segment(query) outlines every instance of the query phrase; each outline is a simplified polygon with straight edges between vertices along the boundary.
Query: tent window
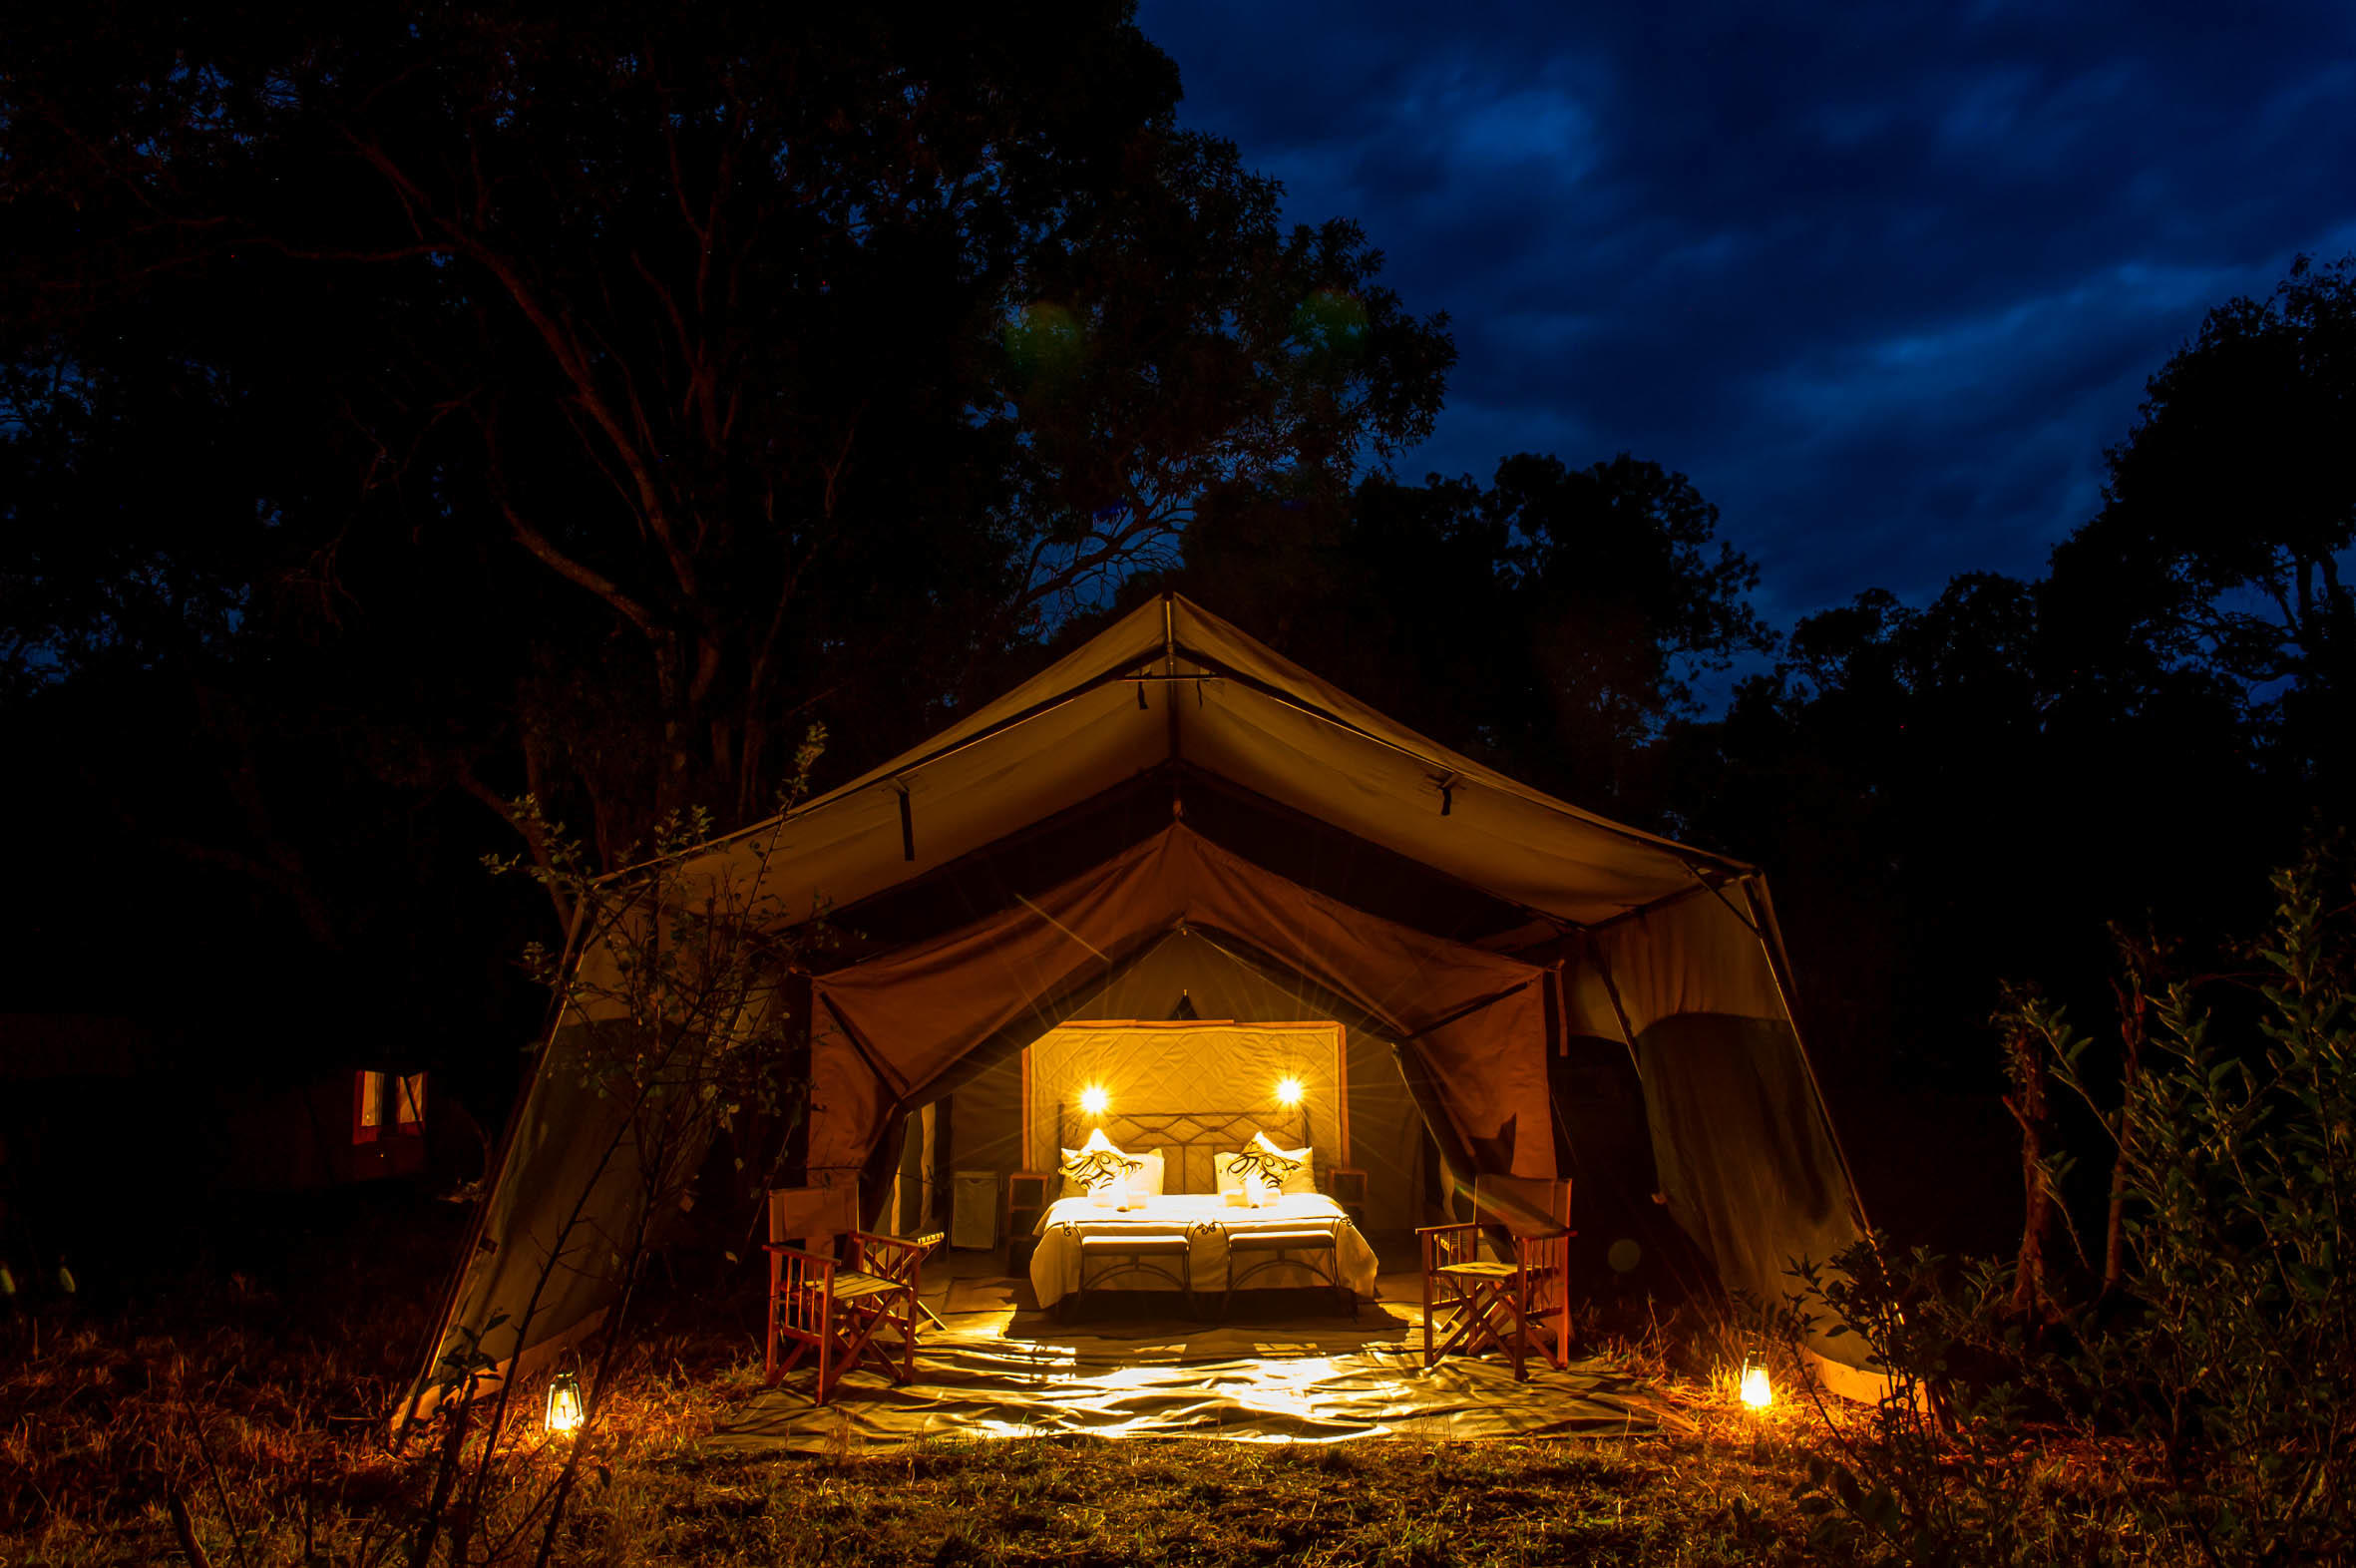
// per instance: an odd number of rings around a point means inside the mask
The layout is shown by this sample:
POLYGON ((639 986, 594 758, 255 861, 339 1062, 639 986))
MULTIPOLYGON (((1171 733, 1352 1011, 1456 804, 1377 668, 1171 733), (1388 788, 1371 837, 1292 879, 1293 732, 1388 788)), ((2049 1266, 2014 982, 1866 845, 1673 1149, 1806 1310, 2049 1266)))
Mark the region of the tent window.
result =
POLYGON ((391 1078, 389 1082, 395 1097, 395 1113, 392 1119, 403 1132, 413 1133, 422 1131, 425 1115, 426 1074, 422 1072, 391 1078))
POLYGON ((385 1106, 385 1074, 373 1071, 361 1070, 354 1073, 354 1107, 353 1140, 356 1145, 377 1141, 382 1129, 385 1106))

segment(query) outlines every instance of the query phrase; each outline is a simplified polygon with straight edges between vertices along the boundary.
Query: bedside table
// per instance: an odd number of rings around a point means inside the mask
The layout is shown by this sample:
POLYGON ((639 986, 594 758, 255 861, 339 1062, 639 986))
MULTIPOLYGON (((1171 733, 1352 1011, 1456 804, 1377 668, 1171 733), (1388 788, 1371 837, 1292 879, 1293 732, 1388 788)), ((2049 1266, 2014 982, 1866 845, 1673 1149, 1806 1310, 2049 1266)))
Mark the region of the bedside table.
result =
POLYGON ((1368 1176, 1362 1168, 1334 1167, 1329 1172, 1329 1195, 1343 1208, 1355 1225, 1364 1225, 1368 1201, 1368 1176))
POLYGON ((1007 1181, 1007 1255, 1009 1272, 1026 1268, 1037 1239, 1032 1232, 1039 1218, 1052 1201, 1052 1195, 1061 1178, 1059 1174, 1017 1171, 1009 1174, 1007 1181))

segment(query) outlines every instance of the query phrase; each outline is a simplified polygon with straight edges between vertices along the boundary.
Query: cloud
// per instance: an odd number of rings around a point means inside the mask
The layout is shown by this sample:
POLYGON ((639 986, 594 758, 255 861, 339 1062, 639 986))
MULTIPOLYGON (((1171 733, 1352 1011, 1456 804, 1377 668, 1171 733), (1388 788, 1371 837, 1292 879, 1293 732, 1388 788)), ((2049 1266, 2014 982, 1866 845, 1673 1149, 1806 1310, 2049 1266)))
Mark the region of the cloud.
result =
POLYGON ((1722 532, 1767 567, 1763 603, 1785 618, 1879 585, 1919 597, 1962 570, 2041 571, 2046 551, 2099 500, 2102 452, 2131 426, 2144 382, 2225 297, 2268 290, 2300 249, 2331 257, 2356 246, 2355 10, 2334 3, 2246 8, 1894 4, 1846 12, 1835 29, 1791 8, 1621 6, 1598 14, 1549 6, 1248 5, 1148 0, 1140 22, 1184 72, 1187 123, 1233 138, 1248 162, 1284 179, 1295 217, 1359 217, 1410 307, 1451 312, 1462 357, 1438 431, 1401 469, 1486 475, 1505 451, 1548 450, 1579 463, 1627 449, 1684 471, 1723 509, 1722 532))

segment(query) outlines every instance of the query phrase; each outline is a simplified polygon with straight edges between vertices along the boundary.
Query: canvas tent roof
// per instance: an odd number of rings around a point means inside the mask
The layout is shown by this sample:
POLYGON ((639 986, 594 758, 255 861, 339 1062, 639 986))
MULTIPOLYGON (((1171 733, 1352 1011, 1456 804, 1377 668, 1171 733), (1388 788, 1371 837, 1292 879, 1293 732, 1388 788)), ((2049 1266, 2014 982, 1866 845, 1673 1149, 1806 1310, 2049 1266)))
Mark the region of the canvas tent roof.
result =
MULTIPOLYGON (((1151 600, 1010 693, 850 784, 708 847, 686 865, 686 881, 720 891, 757 873, 787 923, 826 907, 870 935, 834 958, 809 960, 810 1168, 861 1170, 905 1114, 964 1059, 1084 1011, 1125 960, 1178 930, 1204 935, 1395 1040, 1443 1148, 1478 1171, 1555 1173, 1545 1056, 1581 1034, 1623 1040, 1639 1062, 1667 1202, 1735 1284, 1774 1300, 1791 1257, 1826 1258, 1858 1234, 1857 1206, 1786 1007, 1771 906, 1753 868, 1596 817, 1454 754, 1346 696, 1181 596, 1151 600)), ((506 1315, 507 1350, 527 1350, 586 1323, 613 1292, 598 1268, 631 1186, 585 1162, 603 1111, 561 1064, 581 1020, 554 1031, 510 1130, 443 1339, 506 1315)), ((576 957, 584 975, 612 960, 593 939, 576 957)))
POLYGON ((1168 762, 1184 762, 1520 906, 1577 925, 1590 925, 1695 888, 1701 875, 1734 876, 1751 868, 1613 822, 1552 798, 1429 741, 1339 691, 1178 594, 1148 602, 1039 674, 920 745, 781 818, 749 828, 714 846, 723 855, 758 837, 771 840, 807 890, 842 907, 870 897, 1168 762))

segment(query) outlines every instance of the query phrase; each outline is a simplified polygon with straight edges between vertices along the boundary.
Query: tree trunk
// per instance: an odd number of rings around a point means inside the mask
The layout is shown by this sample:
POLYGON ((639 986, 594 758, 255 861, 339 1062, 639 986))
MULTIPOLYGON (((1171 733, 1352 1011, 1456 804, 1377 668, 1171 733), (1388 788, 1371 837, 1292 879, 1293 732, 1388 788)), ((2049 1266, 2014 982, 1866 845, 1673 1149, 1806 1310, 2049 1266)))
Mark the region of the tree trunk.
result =
POLYGON ((2051 1297, 2046 1282, 2046 1247, 2058 1214, 2046 1172, 2045 1153, 2050 1119, 2042 1060, 2034 1034, 2018 1021, 2007 1032, 2004 1043, 2007 1071, 2014 1090, 2003 1099, 2021 1129, 2025 1216, 2011 1307, 2017 1317, 2051 1318, 2051 1297))

